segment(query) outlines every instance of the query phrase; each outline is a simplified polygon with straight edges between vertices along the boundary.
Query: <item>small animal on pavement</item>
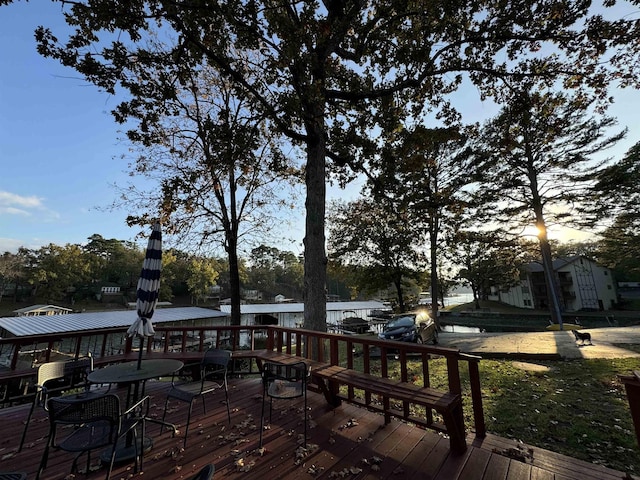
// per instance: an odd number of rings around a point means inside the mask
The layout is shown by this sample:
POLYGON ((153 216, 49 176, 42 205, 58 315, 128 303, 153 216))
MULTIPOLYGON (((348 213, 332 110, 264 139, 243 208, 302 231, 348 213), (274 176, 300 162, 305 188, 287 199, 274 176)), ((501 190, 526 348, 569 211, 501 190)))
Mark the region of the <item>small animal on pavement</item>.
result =
POLYGON ((587 344, 592 345, 591 337, 590 333, 586 332, 580 332, 577 330, 572 330, 576 340, 576 343, 579 339, 582 343, 580 344, 584 345, 586 341, 590 342, 587 344))

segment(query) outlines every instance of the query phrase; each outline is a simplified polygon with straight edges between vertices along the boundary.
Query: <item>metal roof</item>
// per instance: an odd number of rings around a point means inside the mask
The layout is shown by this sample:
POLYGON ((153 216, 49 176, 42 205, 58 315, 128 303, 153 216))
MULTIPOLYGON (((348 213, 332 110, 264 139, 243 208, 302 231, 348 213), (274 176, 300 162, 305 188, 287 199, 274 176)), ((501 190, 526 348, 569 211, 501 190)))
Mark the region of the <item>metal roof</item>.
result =
MULTIPOLYGON (((107 328, 130 326, 137 317, 136 310, 122 311, 92 312, 57 315, 6 317, 0 317, 0 328, 16 336, 43 335, 54 333, 83 331, 107 328)), ((191 320, 227 317, 228 314, 215 310, 198 307, 178 307, 174 308, 161 308, 156 310, 152 318, 153 324, 191 320)))
MULTIPOLYGON (((240 304, 241 314, 265 314, 288 313, 302 313, 304 310, 304 303, 277 303, 273 304, 240 304)), ((380 309, 384 308, 384 304, 378 301, 354 301, 352 302, 327 302, 325 310, 330 311, 361 310, 380 309)), ((231 313, 231 305, 221 305, 220 307, 222 312, 231 313)))

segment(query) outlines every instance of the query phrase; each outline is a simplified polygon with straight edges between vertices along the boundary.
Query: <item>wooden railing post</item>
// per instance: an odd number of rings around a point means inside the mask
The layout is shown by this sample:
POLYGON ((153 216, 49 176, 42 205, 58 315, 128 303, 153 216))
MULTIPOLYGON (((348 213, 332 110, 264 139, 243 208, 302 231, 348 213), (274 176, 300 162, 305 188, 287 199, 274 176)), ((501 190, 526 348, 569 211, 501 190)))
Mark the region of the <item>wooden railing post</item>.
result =
POLYGON ((640 372, 636 371, 631 375, 620 375, 619 378, 624 384, 632 420, 638 445, 640 445, 640 372))
POLYGON ((274 344, 274 338, 275 332, 273 328, 268 328, 267 331, 267 342, 266 346, 268 350, 273 350, 275 345, 274 344))
POLYGON ((468 361, 470 384, 472 403, 476 436, 481 437, 486 437, 486 429, 483 409, 479 370, 479 357, 473 357, 465 355, 468 361))

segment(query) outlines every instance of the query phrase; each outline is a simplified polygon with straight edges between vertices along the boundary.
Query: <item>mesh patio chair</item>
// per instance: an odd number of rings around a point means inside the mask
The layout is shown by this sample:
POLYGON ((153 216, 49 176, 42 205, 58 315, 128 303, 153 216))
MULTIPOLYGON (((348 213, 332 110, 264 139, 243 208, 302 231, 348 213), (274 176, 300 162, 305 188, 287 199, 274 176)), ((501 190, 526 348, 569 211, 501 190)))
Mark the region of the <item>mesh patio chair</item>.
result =
POLYGON ((83 454, 87 454, 86 473, 90 471, 91 451, 111 447, 111 454, 106 479, 110 478, 119 441, 131 433, 135 452, 135 472, 142 470, 145 431, 144 410, 149 408, 149 396, 144 397, 124 412, 121 411, 119 396, 113 394, 104 395, 78 399, 70 397, 50 398, 48 404, 50 427, 47 442, 36 477, 38 479, 46 467, 51 448, 76 453, 71 469, 71 474, 77 471, 78 460, 83 454), (65 426, 74 426, 70 434, 60 441, 57 438, 57 428, 65 426), (141 435, 139 445, 137 431, 137 426, 141 426, 141 435))
POLYGON ((215 472, 215 468, 213 464, 209 464, 204 467, 194 476, 189 479, 192 480, 210 480, 212 479, 215 472))
POLYGON ((90 396, 90 386, 86 376, 93 370, 93 358, 90 356, 78 358, 74 360, 50 362, 40 365, 37 371, 36 390, 33 402, 30 409, 23 431, 19 447, 18 452, 22 450, 34 410, 39 405, 43 407, 46 412, 47 408, 47 400, 53 395, 61 395, 70 390, 75 390, 77 395, 90 396), (83 391, 78 392, 79 388, 83 391))
POLYGON ((193 402, 198 398, 202 397, 203 413, 206 414, 206 408, 205 395, 213 392, 219 389, 224 389, 227 410, 228 422, 231 423, 227 379, 227 374, 228 366, 231 356, 231 352, 226 350, 211 348, 206 351, 200 364, 195 366, 197 373, 192 375, 193 379, 189 381, 176 381, 176 375, 172 380, 172 384, 166 399, 162 422, 164 423, 170 399, 188 403, 189 407, 184 438, 184 446, 186 447, 188 433, 193 404, 193 402))
POLYGON ((262 369, 263 391, 260 436, 259 446, 262 447, 266 398, 269 397, 269 420, 271 423, 272 408, 274 399, 284 399, 288 400, 301 397, 304 397, 304 445, 306 448, 307 434, 307 385, 310 374, 310 370, 304 362, 298 362, 293 364, 287 365, 277 363, 265 362, 262 369))
POLYGON ((23 472, 0 472, 0 480, 26 480, 27 478, 27 474, 23 472))

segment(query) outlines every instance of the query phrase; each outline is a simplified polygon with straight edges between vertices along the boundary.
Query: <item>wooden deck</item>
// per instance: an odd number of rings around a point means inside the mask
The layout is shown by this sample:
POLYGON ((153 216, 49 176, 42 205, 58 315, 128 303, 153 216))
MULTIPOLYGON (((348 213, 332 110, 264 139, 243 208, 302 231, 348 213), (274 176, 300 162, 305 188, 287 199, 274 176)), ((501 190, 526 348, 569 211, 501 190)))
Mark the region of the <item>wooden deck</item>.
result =
MULTIPOLYGON (((274 407, 272 424, 264 433, 264 454, 257 452, 260 420, 261 394, 260 379, 254 378, 229 380, 233 424, 227 424, 224 395, 217 392, 208 400, 206 416, 199 402, 195 403, 186 451, 182 449, 182 435, 174 437, 166 430, 161 434, 157 425, 149 424, 147 433, 153 438, 154 446, 145 456, 143 475, 133 475, 132 465, 116 466, 111 478, 188 479, 207 463, 213 463, 216 469, 215 478, 252 480, 334 478, 360 479, 513 480, 608 480, 628 478, 625 474, 537 448, 530 448, 493 435, 478 440, 471 433, 468 437, 469 447, 464 454, 454 455, 449 451, 449 440, 435 433, 395 420, 385 427, 382 416, 357 407, 345 404, 334 410, 328 408, 322 395, 309 392, 310 424, 307 452, 298 447, 299 433, 303 431, 301 402, 279 402, 274 407)), ((29 479, 34 479, 46 438, 48 423, 41 409, 35 413, 23 452, 16 453, 28 409, 27 405, 0 410, 1 439, 0 444, 0 471, 26 471, 29 479)), ((42 479, 70 479, 71 454, 53 451, 42 479)), ((152 396, 152 414, 161 419, 168 383, 155 381, 148 384, 146 392, 152 396)), ((167 419, 180 424, 185 424, 187 404, 170 406, 167 419)), ((103 468, 85 476, 80 474, 74 478, 103 479, 107 471, 103 468)))

